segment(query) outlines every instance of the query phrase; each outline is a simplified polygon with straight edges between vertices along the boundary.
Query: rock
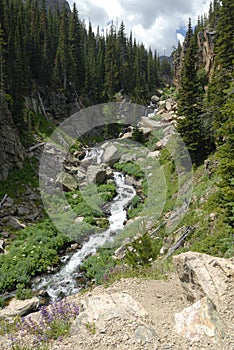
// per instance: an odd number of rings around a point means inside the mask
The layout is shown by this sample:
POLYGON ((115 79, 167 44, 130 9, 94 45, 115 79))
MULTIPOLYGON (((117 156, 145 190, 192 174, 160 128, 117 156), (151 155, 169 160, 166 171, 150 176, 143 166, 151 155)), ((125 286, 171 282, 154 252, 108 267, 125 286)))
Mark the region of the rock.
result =
POLYGON ((187 296, 187 300, 195 301, 200 299, 206 295, 217 306, 221 303, 230 287, 233 288, 234 278, 234 259, 228 259, 215 257, 204 254, 192 252, 188 252, 173 257, 173 260, 183 287, 187 296))
POLYGON ((23 206, 19 206, 17 209, 17 214, 20 216, 24 216, 29 214, 30 213, 30 209, 27 207, 23 206))
POLYGON ((160 154, 160 151, 156 150, 158 151, 150 152, 149 153, 147 156, 147 158, 159 158, 160 154))
POLYGON ((74 221, 79 223, 83 222, 84 218, 83 216, 78 216, 80 217, 77 217, 74 221))
POLYGON ((151 100, 153 103, 157 103, 161 100, 160 99, 157 95, 153 95, 151 98, 151 100))
POLYGON ((22 167, 25 155, 25 151, 20 141, 20 138, 13 121, 11 113, 8 108, 7 99, 2 89, 0 92, 0 117, 1 115, 0 122, 0 180, 6 179, 10 171, 13 169, 22 167))
POLYGON ((2 239, 0 239, 0 254, 3 253, 4 255, 5 252, 5 248, 4 250, 5 245, 5 241, 2 239))
POLYGON ((123 339, 123 337, 126 333, 126 328, 127 326, 129 339, 131 339, 131 344, 140 344, 144 345, 148 343, 156 344, 156 335, 145 310, 134 298, 127 293, 119 292, 109 294, 109 293, 103 291, 101 294, 95 295, 88 295, 81 300, 80 313, 72 325, 71 330, 71 335, 76 335, 78 332, 84 334, 88 334, 87 325, 94 325, 96 335, 101 334, 107 334, 110 332, 117 335, 119 339, 123 339))
POLYGON ((101 165, 91 165, 87 168, 87 172, 86 174, 88 182, 89 183, 101 184, 105 183, 105 182, 107 178, 106 169, 104 164, 99 164, 101 165))
POLYGON ((10 226, 14 228, 15 230, 19 230, 25 227, 26 225, 20 222, 18 218, 17 217, 9 216, 10 217, 6 217, 1 221, 3 222, 8 226, 10 226))
POLYGON ((163 113, 162 116, 162 120, 161 118, 162 122, 171 122, 174 118, 172 114, 167 113, 163 113))
POLYGON ((40 215, 39 211, 36 211, 31 214, 26 216, 25 218, 30 221, 32 221, 32 222, 36 220, 40 215))
POLYGON ((5 238, 7 238, 11 235, 7 232, 3 231, 1 233, 0 231, 0 235, 5 238))
POLYGON ((102 162, 109 165, 109 166, 113 166, 119 160, 120 156, 117 149, 115 145, 111 144, 104 149, 104 152, 102 156, 102 162))
POLYGON ((166 136, 170 136, 174 134, 175 132, 175 128, 173 124, 170 124, 170 125, 166 127, 163 131, 164 135, 166 136))
POLYGON ((164 145, 163 145, 162 141, 159 141, 156 143, 155 150, 158 151, 162 149, 164 145))
POLYGON ((172 109, 172 105, 170 101, 166 101, 166 105, 165 106, 167 111, 171 111, 172 109))
POLYGON ((221 340, 225 333, 225 326, 218 314, 212 301, 208 298, 204 297, 191 306, 185 309, 180 313, 175 314, 175 332, 187 338, 191 341, 198 341, 202 336, 215 337, 221 340))
POLYGON ((28 314, 37 310, 38 310, 40 303, 38 298, 36 297, 32 297, 34 298, 24 300, 20 300, 12 299, 10 302, 8 306, 1 310, 0 311, 0 320, 10 320, 15 317, 18 316, 24 316, 28 314))
POLYGON ((138 158, 136 154, 126 153, 125 153, 121 155, 120 161, 121 163, 130 162, 135 162, 137 159, 138 158))
POLYGON ((56 182, 60 182, 66 191, 72 191, 77 189, 78 185, 77 181, 76 181, 75 177, 70 174, 68 174, 63 172, 58 176, 58 180, 57 178, 56 182))

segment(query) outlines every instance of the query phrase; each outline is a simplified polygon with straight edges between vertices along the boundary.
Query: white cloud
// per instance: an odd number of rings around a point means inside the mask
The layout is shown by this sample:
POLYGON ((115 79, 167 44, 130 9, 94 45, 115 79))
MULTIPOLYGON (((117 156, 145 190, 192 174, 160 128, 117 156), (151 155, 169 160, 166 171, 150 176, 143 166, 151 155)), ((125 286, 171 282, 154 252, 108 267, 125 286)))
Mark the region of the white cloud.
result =
POLYGON ((94 28, 99 25, 101 28, 105 27, 109 20, 113 20, 114 24, 123 21, 125 25, 128 35, 131 29, 138 42, 143 42, 145 46, 157 50, 159 54, 164 54, 164 49, 168 56, 171 52, 173 46, 177 46, 178 40, 183 40, 183 35, 176 32, 180 28, 187 28, 188 18, 192 17, 192 23, 196 24, 198 15, 202 15, 208 12, 210 0, 195 0, 191 1, 185 0, 102 0, 98 1, 94 0, 69 0, 71 6, 73 1, 76 1, 79 14, 81 19, 90 20, 94 28))

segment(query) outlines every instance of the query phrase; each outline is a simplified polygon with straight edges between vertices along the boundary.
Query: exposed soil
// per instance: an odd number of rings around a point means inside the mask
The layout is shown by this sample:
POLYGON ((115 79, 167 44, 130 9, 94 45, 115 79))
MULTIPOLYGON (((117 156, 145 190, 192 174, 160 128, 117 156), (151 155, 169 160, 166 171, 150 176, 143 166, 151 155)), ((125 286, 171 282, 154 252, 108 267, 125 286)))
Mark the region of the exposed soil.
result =
MULTIPOLYGON (((129 325, 121 329, 120 335, 118 321, 111 325, 111 331, 102 334, 98 333, 89 336, 77 333, 78 334, 63 340, 62 343, 54 342, 52 349, 71 350, 77 349, 82 350, 102 350, 106 349, 115 350, 113 349, 124 350, 130 349, 133 350, 161 350, 165 349, 178 350, 186 350, 190 349, 199 350, 234 350, 234 314, 233 316, 234 299, 233 290, 219 312, 222 319, 226 324, 226 336, 222 343, 217 343, 215 339, 205 337, 197 342, 192 343, 191 341, 181 338, 174 330, 175 323, 174 318, 175 313, 181 312, 186 307, 190 306, 189 302, 185 299, 181 285, 176 274, 172 274, 167 281, 132 279, 127 279, 119 281, 107 289, 99 287, 89 294, 91 295, 104 292, 108 290, 108 292, 125 292, 129 294, 142 305, 148 314, 157 335, 157 341, 154 347, 146 345, 143 347, 136 344, 129 346, 127 330, 130 330, 129 325)), ((79 296, 74 296, 71 298, 78 302, 79 296)))

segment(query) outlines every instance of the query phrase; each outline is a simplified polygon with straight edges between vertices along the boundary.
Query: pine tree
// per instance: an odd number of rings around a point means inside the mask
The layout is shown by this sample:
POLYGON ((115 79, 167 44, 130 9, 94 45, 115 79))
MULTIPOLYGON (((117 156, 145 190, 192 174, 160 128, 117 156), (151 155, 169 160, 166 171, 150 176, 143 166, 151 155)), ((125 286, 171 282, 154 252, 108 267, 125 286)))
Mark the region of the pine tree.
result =
MULTIPOLYGON (((234 160, 233 156, 234 152, 234 80, 231 81, 229 89, 224 92, 226 96, 226 101, 221 111, 222 115, 225 122, 219 130, 219 135, 220 133, 223 140, 223 144, 218 148, 218 156, 220 161, 218 169, 221 176, 221 181, 219 185, 221 190, 221 205, 224 209, 227 223, 233 228, 234 226, 234 160)), ((233 76, 234 79, 234 73, 233 76)))
POLYGON ((69 54, 68 35, 68 15, 67 10, 65 6, 63 6, 63 8, 61 16, 59 32, 59 40, 56 55, 55 62, 54 75, 54 79, 58 82, 62 83, 64 90, 67 86, 69 82, 68 81, 68 76, 70 60, 69 54))
POLYGON ((69 30, 69 42, 71 62, 70 69, 70 79, 74 85, 75 89, 80 93, 84 87, 85 73, 85 69, 84 46, 84 42, 82 26, 79 19, 77 8, 74 2, 72 14, 70 19, 69 30))
POLYGON ((119 77, 119 73, 117 61, 118 54, 117 47, 116 33, 114 29, 114 26, 112 25, 109 33, 106 40, 106 44, 105 65, 105 94, 111 102, 113 99, 115 94, 119 91, 120 91, 119 77))
POLYGON ((223 0, 220 8, 216 4, 217 12, 219 9, 218 18, 219 18, 216 32, 215 47, 215 56, 214 73, 208 86, 207 103, 207 108, 212 115, 214 128, 216 135, 216 140, 218 143, 222 143, 222 138, 217 132, 222 125, 226 120, 224 114, 220 113, 220 110, 224 104, 226 97, 223 91, 227 89, 232 78, 234 57, 234 2, 227 0, 223 0))
POLYGON ((122 89, 125 93, 129 93, 129 62, 128 58, 127 41, 125 31, 125 26, 123 22, 122 21, 118 32, 117 43, 118 57, 117 55, 118 63, 119 77, 121 90, 122 89))
POLYGON ((212 143, 209 138, 209 135, 203 126, 203 122, 201 118, 202 110, 199 88, 199 83, 197 78, 196 63, 196 43, 191 24, 191 19, 189 19, 188 29, 185 40, 185 49, 183 66, 181 74, 181 88, 179 89, 178 100, 178 113, 185 119, 179 120, 177 130, 183 139, 192 159, 195 164, 200 164, 206 157, 212 147, 212 143))

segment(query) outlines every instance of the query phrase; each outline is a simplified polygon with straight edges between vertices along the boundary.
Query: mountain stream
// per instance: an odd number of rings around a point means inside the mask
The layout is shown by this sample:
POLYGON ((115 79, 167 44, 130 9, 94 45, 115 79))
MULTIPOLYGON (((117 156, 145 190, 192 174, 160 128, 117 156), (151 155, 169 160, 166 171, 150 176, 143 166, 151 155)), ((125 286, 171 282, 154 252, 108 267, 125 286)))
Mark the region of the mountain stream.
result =
MULTIPOLYGON (((126 183, 124 175, 119 172, 114 172, 114 179, 116 186, 117 194, 110 205, 109 227, 106 231, 90 236, 88 241, 84 242, 81 248, 76 251, 73 255, 69 254, 62 257, 61 261, 65 261, 65 263, 57 273, 43 276, 39 281, 33 283, 33 290, 45 290, 49 295, 52 300, 57 300, 63 296, 67 296, 78 292, 81 288, 78 281, 78 278, 80 274, 79 267, 84 259, 91 255, 95 254, 98 248, 102 246, 107 242, 111 242, 116 234, 124 228, 124 223, 126 220, 126 206, 130 203, 136 192, 133 186, 126 183)), ((96 163, 100 163, 100 152, 95 152, 93 157, 96 163)), ((90 159, 92 157, 92 153, 88 152, 86 157, 90 159)))

